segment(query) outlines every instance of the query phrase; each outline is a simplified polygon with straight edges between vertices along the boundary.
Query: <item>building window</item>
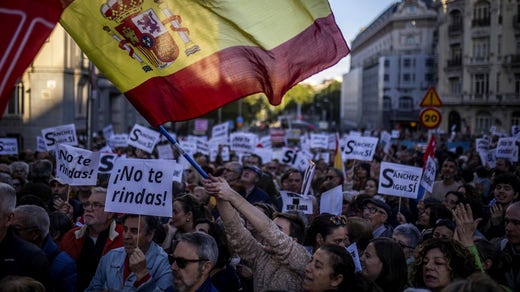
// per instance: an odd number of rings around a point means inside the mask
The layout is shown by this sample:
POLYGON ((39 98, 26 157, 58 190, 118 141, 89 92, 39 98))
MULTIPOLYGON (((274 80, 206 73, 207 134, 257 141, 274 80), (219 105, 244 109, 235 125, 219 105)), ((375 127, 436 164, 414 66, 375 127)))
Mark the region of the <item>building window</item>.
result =
POLYGON ((390 74, 384 74, 384 81, 387 82, 390 80, 389 75, 390 74))
POLYGON ((480 1, 475 4, 473 12, 473 26, 489 26, 490 24, 490 5, 488 1, 480 1))
POLYGON ((401 97, 399 100, 399 110, 404 111, 409 111, 413 110, 413 98, 411 97, 401 97))
POLYGON ((403 67, 408 68, 411 66, 411 60, 407 58, 405 59, 403 59, 403 67))
POLYGON ((520 112, 513 112, 512 116, 511 125, 520 125, 520 112))
POLYGON ((458 32, 462 32, 463 28, 463 18, 461 13, 459 10, 455 10, 450 13, 450 17, 449 32, 453 33, 458 32))
POLYGON ((386 59, 384 61, 384 67, 387 67, 387 69, 390 65, 390 60, 386 59))
POLYGON ((489 57, 489 38, 480 38, 478 39, 474 39, 473 42, 473 55, 476 60, 483 60, 489 57))
POLYGON ((17 116, 22 116, 24 112, 24 85, 21 81, 16 84, 14 89, 11 95, 6 111, 6 115, 17 116))
POLYGON ((452 77, 454 78, 449 78, 449 81, 451 93, 453 95, 460 95, 461 91, 461 85, 460 78, 456 77, 452 77))
POLYGON ((425 66, 429 68, 434 67, 434 59, 432 58, 428 58, 426 59, 425 60, 425 66))
POLYGON ((483 96, 488 95, 489 85, 489 78, 488 74, 475 74, 473 77, 473 95, 478 98, 482 98, 483 96))
POLYGON ((407 73, 404 73, 403 76, 403 82, 410 82, 411 80, 411 74, 407 73))
POLYGON ((478 112, 476 116, 476 128, 477 132, 487 132, 490 128, 492 125, 492 118, 490 113, 488 112, 478 112))
POLYGON ((390 111, 392 109, 392 105, 391 98, 387 96, 384 96, 383 99, 383 111, 390 111))

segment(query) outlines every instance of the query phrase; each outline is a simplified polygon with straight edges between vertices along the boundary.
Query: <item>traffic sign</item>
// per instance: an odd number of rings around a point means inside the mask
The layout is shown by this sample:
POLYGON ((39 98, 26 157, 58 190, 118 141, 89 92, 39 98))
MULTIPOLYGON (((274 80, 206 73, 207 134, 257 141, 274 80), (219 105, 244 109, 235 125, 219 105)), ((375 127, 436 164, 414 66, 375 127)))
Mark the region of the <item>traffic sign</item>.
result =
POLYGON ((433 86, 428 89, 420 104, 421 107, 429 107, 431 106, 436 107, 440 107, 442 106, 442 102, 439 97, 434 87, 433 86))
POLYGON ((425 128, 430 129, 437 128, 440 124, 442 120, 442 116, 440 112, 437 109, 433 108, 427 108, 422 111, 419 118, 420 122, 425 128))

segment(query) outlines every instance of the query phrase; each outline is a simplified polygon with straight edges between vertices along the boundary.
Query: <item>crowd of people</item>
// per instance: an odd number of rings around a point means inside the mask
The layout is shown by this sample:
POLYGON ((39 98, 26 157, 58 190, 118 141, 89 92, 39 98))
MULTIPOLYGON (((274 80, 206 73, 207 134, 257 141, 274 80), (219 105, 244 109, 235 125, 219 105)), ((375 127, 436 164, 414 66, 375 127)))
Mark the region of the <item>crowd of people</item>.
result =
MULTIPOLYGON (((498 158, 493 168, 482 163, 475 149, 452 151, 439 146, 434 155, 439 170, 431 192, 419 192, 417 200, 378 193, 380 164, 383 160, 406 165, 423 166, 423 152, 394 144, 386 154, 379 146, 372 161, 344 161, 343 169, 333 168, 333 161, 316 160, 309 193, 314 212, 285 211, 280 190, 301 194, 305 173, 277 160, 264 161, 256 154, 232 155, 230 161, 210 161, 208 156, 198 153, 193 159, 210 176, 206 179, 191 166, 184 171, 181 182, 172 182, 173 201, 171 218, 109 212, 105 210, 109 174, 100 174, 95 186, 70 186, 56 177, 56 159, 51 153, 25 151, 18 156, 0 156, 0 291, 310 291, 520 291, 520 167, 507 159, 498 158), (338 186, 343 190, 341 214, 320 213, 320 195, 338 186)), ((130 147, 123 152, 129 157, 154 158, 130 147)))

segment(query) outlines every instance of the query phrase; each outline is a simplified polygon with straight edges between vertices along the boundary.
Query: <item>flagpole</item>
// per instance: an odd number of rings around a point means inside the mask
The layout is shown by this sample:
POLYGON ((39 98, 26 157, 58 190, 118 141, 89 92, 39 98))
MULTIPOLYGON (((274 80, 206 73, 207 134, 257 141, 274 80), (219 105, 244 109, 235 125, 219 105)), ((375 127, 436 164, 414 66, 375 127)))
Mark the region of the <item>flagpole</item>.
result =
POLYGON ((209 178, 208 174, 202 169, 192 157, 181 148, 179 144, 168 132, 164 127, 164 126, 160 125, 159 127, 159 131, 160 131, 162 135, 164 135, 177 151, 180 154, 186 158, 191 165, 197 170, 201 176, 207 179, 209 178))

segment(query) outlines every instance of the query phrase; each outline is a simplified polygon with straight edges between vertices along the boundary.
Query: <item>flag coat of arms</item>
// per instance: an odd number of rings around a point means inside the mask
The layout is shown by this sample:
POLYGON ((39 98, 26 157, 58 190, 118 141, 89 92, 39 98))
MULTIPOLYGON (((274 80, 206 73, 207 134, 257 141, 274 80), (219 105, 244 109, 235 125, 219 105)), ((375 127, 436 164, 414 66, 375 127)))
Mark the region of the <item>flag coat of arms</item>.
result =
POLYGON ((87 55, 153 126, 158 126, 166 122, 188 120, 205 114, 235 100, 256 93, 264 93, 273 105, 279 104, 285 92, 300 81, 336 63, 349 53, 349 49, 335 21, 327 0, 230 0, 224 1, 204 0, 76 0, 69 2, 59 21, 87 55))

